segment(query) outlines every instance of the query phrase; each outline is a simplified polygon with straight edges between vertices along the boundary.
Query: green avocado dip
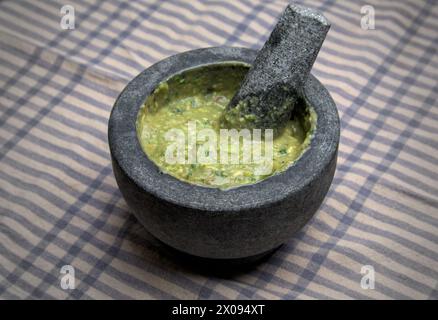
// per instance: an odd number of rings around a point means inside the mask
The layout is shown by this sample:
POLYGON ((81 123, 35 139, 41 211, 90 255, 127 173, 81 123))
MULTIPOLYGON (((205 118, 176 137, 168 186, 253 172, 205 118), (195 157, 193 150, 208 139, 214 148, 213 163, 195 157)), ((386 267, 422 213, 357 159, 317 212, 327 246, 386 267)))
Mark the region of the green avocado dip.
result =
POLYGON ((204 66, 187 70, 159 84, 140 109, 137 120, 137 132, 140 144, 146 154, 158 167, 160 171, 187 182, 202 186, 226 189, 256 183, 273 175, 284 171, 296 161, 308 147, 316 125, 316 113, 304 100, 297 106, 285 129, 273 138, 272 145, 262 139, 270 136, 265 131, 258 140, 256 133, 248 131, 246 136, 241 130, 234 140, 225 140, 234 142, 224 149, 222 135, 224 130, 220 126, 223 111, 237 90, 250 66, 239 62, 231 62, 204 66), (261 158, 255 158, 255 151, 249 152, 243 146, 255 146, 258 141, 262 151, 261 158))

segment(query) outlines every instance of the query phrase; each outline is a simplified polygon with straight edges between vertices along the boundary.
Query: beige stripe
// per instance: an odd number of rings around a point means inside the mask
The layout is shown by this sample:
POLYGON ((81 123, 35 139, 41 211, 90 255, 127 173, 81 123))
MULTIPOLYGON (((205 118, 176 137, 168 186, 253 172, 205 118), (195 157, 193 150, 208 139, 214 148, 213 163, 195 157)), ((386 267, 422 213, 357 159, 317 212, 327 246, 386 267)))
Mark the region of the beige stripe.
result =
MULTIPOLYGON (((391 249, 399 254, 404 257, 412 260, 422 265, 427 266, 431 269, 437 269, 438 265, 435 261, 425 256, 421 255, 417 252, 407 247, 388 238, 365 232, 357 228, 353 225, 349 227, 349 233, 357 237, 374 241, 382 245, 391 249)), ((426 276, 416 270, 403 266, 396 261, 387 257, 382 260, 374 259, 380 263, 384 261, 391 261, 392 264, 400 265, 400 269, 395 269, 399 270, 402 268, 406 270, 403 274, 407 275, 412 273, 412 278, 426 285, 429 285, 431 280, 435 279, 426 276)), ((370 217, 362 218, 360 213, 355 217, 361 221, 365 221, 362 219, 366 219, 365 224, 369 224, 373 221, 370 217)), ((378 222, 377 224, 380 226, 383 224, 378 222)), ((400 233, 399 237, 403 237, 400 233)), ((360 243, 356 245, 361 246, 360 243)), ((370 248, 374 252, 378 253, 370 248)), ((425 241, 423 240, 423 245, 425 241)))
POLYGON ((138 290, 133 286, 125 283, 124 279, 117 279, 113 277, 109 276, 108 272, 102 272, 97 279, 101 282, 112 288, 114 288, 120 292, 128 296, 133 299, 153 299, 154 297, 145 290, 142 291, 138 290))
MULTIPOLYGON (((114 74, 113 71, 104 69, 98 65, 89 65, 88 63, 90 59, 92 59, 98 55, 98 52, 89 49, 85 47, 81 47, 79 53, 76 55, 67 56, 70 60, 78 63, 87 65, 87 66, 96 70, 102 71, 107 73, 114 74)), ((111 65, 117 66, 121 69, 127 72, 131 72, 134 77, 139 71, 125 64, 112 59, 108 57, 105 57, 104 61, 111 65)), ((27 36, 22 33, 18 33, 12 30, 7 29, 3 29, 6 33, 12 34, 16 37, 25 40, 22 42, 29 42, 37 46, 42 45, 33 38, 27 36)), ((26 29, 30 32, 37 32, 38 34, 47 38, 47 43, 56 35, 52 35, 48 39, 43 29, 41 29, 36 26, 24 24, 21 24, 22 27, 26 29)), ((5 15, 0 12, 0 18, 8 21, 12 23, 17 23, 13 16, 5 15)), ((47 51, 51 51, 56 54, 60 54, 65 56, 63 52, 58 50, 56 47, 46 47, 45 50, 47 51)), ((64 40, 63 43, 68 43, 68 40, 64 40)), ((77 44, 73 45, 76 49, 77 44)), ((4 27, 0 26, 0 30, 4 27)), ((76 32, 74 30, 70 32, 76 32)))
MULTIPOLYGON (((380 213, 396 219, 423 230, 434 230, 435 227, 423 222, 410 214, 404 213, 371 198, 367 198, 366 201, 369 205, 364 207, 376 210, 380 213)), ((373 189, 377 192, 379 192, 385 197, 408 207, 407 205, 402 203, 402 199, 406 198, 406 195, 401 196, 394 191, 394 186, 391 188, 387 188, 380 184, 376 184, 373 189)), ((347 186, 338 186, 336 190, 344 195, 344 196, 352 201, 358 194, 347 186)), ((346 212, 345 204, 332 197, 330 201, 334 203, 334 207, 342 212, 346 212)), ((344 178, 349 181, 354 182, 356 177, 351 177, 352 173, 344 178)), ((421 209, 421 205, 419 202, 415 202, 421 209)), ((409 203, 413 204, 411 199, 409 203)), ((426 211, 421 211, 427 214, 426 211)), ((434 216, 429 214, 432 218, 434 216)), ((430 211, 431 212, 436 211, 434 210, 430 211)))
MULTIPOLYGON (((15 295, 21 298, 27 297, 28 296, 28 292, 27 292, 23 289, 21 289, 18 285, 14 284, 10 284, 5 278, 2 282, 2 284, 8 285, 8 292, 13 295, 15 295)), ((2 267, 6 269, 8 272, 12 272, 15 268, 16 264, 10 261, 7 256, 2 256, 2 267)), ((0 234, 0 240, 1 238, 3 244, 2 234, 1 236, 0 234)), ((6 298, 2 298, 3 301, 6 298)))
MULTIPOLYGON (((360 272, 362 265, 355 261, 341 254, 331 251, 326 258, 353 271, 353 273, 357 275, 357 281, 351 280, 336 272, 327 268, 323 265, 320 265, 316 275, 332 283, 338 284, 367 297, 378 299, 387 299, 387 296, 377 291, 367 290, 363 290, 360 286, 360 280, 362 276, 360 272)), ((292 263, 297 263, 303 268, 307 268, 309 260, 294 256, 292 252, 285 258, 292 263)), ((310 254, 315 254, 318 249, 317 247, 301 242, 297 244, 297 249, 310 254)), ((344 297, 336 294, 331 298, 340 299, 351 298, 346 292, 344 297)))
MULTIPOLYGON (((405 240, 408 240, 428 249, 433 252, 437 252, 438 244, 401 228, 395 226, 376 219, 368 215, 359 212, 356 216, 355 220, 362 223, 367 226, 372 226, 379 230, 387 231, 392 233, 405 240)), ((365 202, 365 206, 368 207, 368 205, 375 204, 375 209, 378 213, 380 211, 381 205, 371 200, 369 204, 367 200, 365 202)), ((437 231, 433 227, 429 227, 422 230, 430 233, 437 231)), ((430 266, 436 264, 436 262, 432 260, 429 261, 431 262, 427 262, 423 265, 430 266)), ((397 217, 396 213, 393 217, 397 217)), ((420 255, 420 253, 415 253, 420 255)))
MULTIPOLYGON (((49 201, 48 201, 37 194, 32 192, 23 190, 24 189, 19 188, 5 180, 3 180, 2 184, 5 189, 10 193, 17 196, 21 197, 28 201, 35 206, 39 206, 43 208, 47 211, 51 213, 55 218, 62 218, 64 212, 57 207, 49 201)), ((31 210, 25 210, 29 212, 31 216, 35 216, 34 215, 31 210)), ((19 212, 27 208, 23 207, 19 212)), ((40 219, 37 216, 34 217, 38 220, 40 219)), ((11 208, 15 207, 15 203, 11 208)), ((16 205, 20 207, 22 205, 16 205)))
MULTIPOLYGON (((374 250, 359 243, 348 241, 344 239, 338 239, 337 243, 337 247, 340 251, 345 247, 353 251, 358 252, 368 258, 367 264, 371 261, 375 261, 397 272, 405 276, 430 285, 432 283, 437 282, 433 279, 424 277, 422 274, 404 266, 386 256, 383 255, 374 250)), ((406 286, 402 283, 396 282, 381 274, 376 269, 376 285, 380 283, 398 292, 400 292, 410 297, 415 298, 426 297, 425 295, 411 288, 406 286)), ((315 230, 315 235, 312 236, 318 239, 318 238, 323 235, 320 231, 315 230)), ((365 234, 365 238, 369 240, 369 234, 365 234)))
MULTIPOLYGON (((194 294, 188 290, 165 279, 159 276, 153 274, 149 272, 143 268, 139 268, 131 264, 121 260, 117 258, 111 261, 111 266, 121 272, 126 273, 135 278, 140 279, 145 282, 152 286, 160 289, 165 292, 167 292, 180 299, 187 299, 194 298, 194 294)), ((126 246, 127 244, 125 241, 121 246, 123 250, 130 251, 130 248, 126 246)), ((132 289, 132 287, 129 288, 132 289)))
POLYGON ((97 300, 112 300, 113 298, 111 296, 107 295, 103 292, 98 290, 93 287, 88 287, 84 294, 88 296, 92 299, 97 300))
MULTIPOLYGON (((37 244, 40 240, 40 238, 32 232, 25 226, 20 222, 14 220, 8 216, 2 215, 1 221, 3 226, 7 227, 15 233, 24 238, 32 244, 37 244), (26 237, 23 236, 26 235, 26 237)), ((15 243, 5 234, 1 236, 7 239, 3 242, 6 246, 7 243, 9 248, 14 248, 14 254, 20 258, 24 258, 29 252, 25 249, 15 243)), ((10 209, 18 209, 18 211, 22 219, 28 222, 29 211, 24 207, 20 205, 13 204, 14 208, 11 207, 10 209), (22 215, 23 212, 25 212, 26 216, 22 215)), ((52 226, 46 224, 43 228, 42 224, 39 224, 39 227, 48 232, 52 226)), ((18 267, 16 264, 14 268, 18 267)), ((32 214, 30 212, 30 217, 32 214)), ((12 269, 8 271, 13 271, 12 269)))
MULTIPOLYGON (((22 165, 25 165, 41 172, 47 172, 48 168, 45 164, 35 161, 26 156, 22 155, 13 149, 11 149, 7 155, 8 158, 22 165)), ((87 186, 69 176, 62 170, 58 169, 54 167, 50 167, 50 174, 58 178, 64 182, 73 189, 78 191, 78 193, 84 192, 87 186)), ((9 165, 5 163, 2 164, 9 167, 9 165)), ((114 184, 110 185, 114 188, 114 184)), ((75 169, 75 168, 70 166, 70 168, 75 169)), ((29 176, 29 179, 33 178, 29 176)), ((25 175, 24 171, 22 174, 25 175)))

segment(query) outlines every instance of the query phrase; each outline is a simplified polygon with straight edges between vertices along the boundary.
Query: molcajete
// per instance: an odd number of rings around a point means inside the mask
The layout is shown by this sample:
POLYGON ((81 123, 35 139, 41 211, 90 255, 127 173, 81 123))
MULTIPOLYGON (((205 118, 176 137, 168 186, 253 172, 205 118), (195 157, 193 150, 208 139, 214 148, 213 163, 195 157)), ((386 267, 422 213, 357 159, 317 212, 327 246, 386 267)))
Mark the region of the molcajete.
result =
POLYGON ((339 138, 339 119, 335 104, 325 87, 314 77, 310 76, 305 85, 303 98, 316 114, 316 125, 307 150, 286 170, 253 184, 248 184, 225 190, 198 185, 183 181, 161 171, 142 149, 138 138, 136 125, 139 112, 144 103, 160 83, 183 71, 203 66, 225 63, 252 63, 258 51, 242 48, 216 47, 195 50, 174 55, 155 64, 144 71, 128 84, 116 101, 110 116, 108 132, 109 143, 115 176, 121 192, 136 217, 152 235, 165 244, 182 252, 199 257, 215 259, 236 259, 262 257, 288 240, 309 221, 321 204, 331 184, 335 171, 339 138))

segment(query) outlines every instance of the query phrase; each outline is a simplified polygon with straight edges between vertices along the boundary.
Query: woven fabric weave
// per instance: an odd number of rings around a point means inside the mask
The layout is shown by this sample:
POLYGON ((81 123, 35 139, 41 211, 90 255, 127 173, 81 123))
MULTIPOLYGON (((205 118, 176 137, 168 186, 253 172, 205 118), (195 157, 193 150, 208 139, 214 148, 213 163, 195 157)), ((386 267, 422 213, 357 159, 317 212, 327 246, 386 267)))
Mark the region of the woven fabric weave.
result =
POLYGON ((324 12, 332 25, 312 72, 329 90, 338 107, 341 120, 341 136, 337 172, 326 200, 309 224, 269 259, 250 271, 227 279, 199 274, 164 257, 128 210, 113 178, 107 141, 107 121, 116 96, 132 78, 152 64, 170 55, 195 48, 224 45, 261 48, 287 1, 216 1, 111 1, 69 0, 75 11, 75 29, 63 30, 60 26, 62 1, 41 1, 23 0, 0 2, 0 298, 67 299, 237 299, 438 299, 438 60, 438 3, 434 1, 366 1, 375 11, 375 30, 363 26, 367 9, 362 1, 297 1, 324 12), (60 269, 64 264, 75 267, 76 289, 64 290, 60 285, 60 269), (375 271, 375 288, 366 290, 361 287, 361 267, 371 264, 375 271))

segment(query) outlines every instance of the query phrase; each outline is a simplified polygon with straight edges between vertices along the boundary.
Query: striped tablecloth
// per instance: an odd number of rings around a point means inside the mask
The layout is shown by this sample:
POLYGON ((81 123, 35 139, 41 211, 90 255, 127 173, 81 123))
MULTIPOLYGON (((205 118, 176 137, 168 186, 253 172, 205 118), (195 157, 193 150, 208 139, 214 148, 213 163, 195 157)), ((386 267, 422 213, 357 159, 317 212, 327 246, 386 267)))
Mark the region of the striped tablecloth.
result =
POLYGON ((333 184, 324 203, 311 222, 266 262, 248 272, 225 278, 200 274, 163 256, 128 210, 113 178, 107 141, 107 123, 110 111, 117 95, 134 76, 153 63, 170 55, 195 48, 224 45, 261 48, 286 1, 188 1, 96 1, 92 0, 50 1, 17 0, 0 2, 0 298, 46 298, 69 299, 118 298, 259 299, 438 298, 438 54, 438 1, 305 1, 305 5, 320 9, 333 24, 312 71, 331 93, 338 106, 342 125, 338 167, 333 184), (71 4, 75 11, 75 29, 61 29, 61 6, 71 4), (75 270, 75 289, 63 290, 61 268, 70 264, 75 270), (372 275, 369 267, 373 266, 375 279, 374 289, 361 286, 362 277, 372 275))

